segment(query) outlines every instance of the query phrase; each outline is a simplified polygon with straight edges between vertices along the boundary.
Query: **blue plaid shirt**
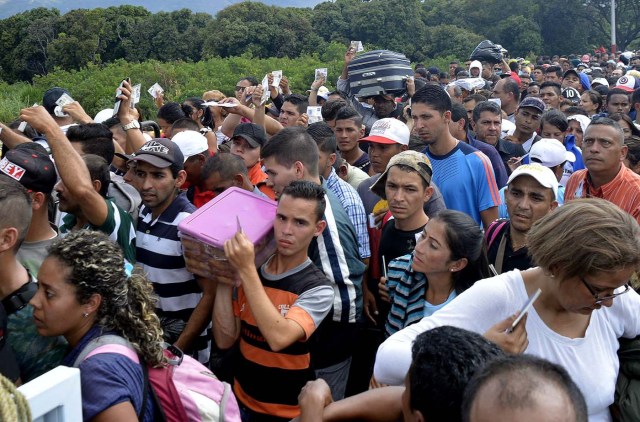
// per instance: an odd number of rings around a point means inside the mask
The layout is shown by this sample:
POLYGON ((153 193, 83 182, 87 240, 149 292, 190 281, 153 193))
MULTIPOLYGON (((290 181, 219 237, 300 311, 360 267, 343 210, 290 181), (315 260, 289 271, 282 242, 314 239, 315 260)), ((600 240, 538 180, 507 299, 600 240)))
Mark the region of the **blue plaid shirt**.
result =
POLYGON ((357 235, 359 255, 361 259, 369 258, 371 254, 370 251, 369 236, 367 228, 367 218, 363 203, 356 190, 349 184, 338 177, 333 167, 331 173, 326 181, 327 188, 334 193, 342 205, 354 227, 357 235))

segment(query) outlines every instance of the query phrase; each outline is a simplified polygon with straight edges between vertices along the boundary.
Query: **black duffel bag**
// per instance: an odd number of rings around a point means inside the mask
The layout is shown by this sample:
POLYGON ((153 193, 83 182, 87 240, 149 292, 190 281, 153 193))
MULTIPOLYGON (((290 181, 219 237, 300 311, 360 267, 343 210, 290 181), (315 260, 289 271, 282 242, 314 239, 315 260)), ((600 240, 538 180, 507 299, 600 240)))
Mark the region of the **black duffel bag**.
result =
POLYGON ((479 43, 470 56, 470 60, 477 60, 481 62, 488 62, 493 64, 500 63, 502 60, 503 56, 501 51, 501 47, 495 44, 489 40, 484 40, 479 43))
POLYGON ((356 56, 350 63, 348 67, 348 74, 351 93, 360 97, 366 97, 387 94, 398 96, 402 95, 406 89, 406 78, 414 74, 410 61, 406 58, 404 54, 385 50, 375 50, 356 56))

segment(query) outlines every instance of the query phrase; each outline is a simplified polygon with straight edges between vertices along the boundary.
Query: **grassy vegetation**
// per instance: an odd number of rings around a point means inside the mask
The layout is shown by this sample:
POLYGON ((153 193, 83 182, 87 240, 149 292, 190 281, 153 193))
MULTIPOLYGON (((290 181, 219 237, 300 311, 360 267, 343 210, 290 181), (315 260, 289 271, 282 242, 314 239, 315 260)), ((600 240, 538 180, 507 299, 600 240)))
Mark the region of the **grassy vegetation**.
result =
MULTIPOLYGON (((206 90, 217 89, 232 97, 236 82, 244 76, 252 75, 261 80, 266 73, 275 70, 282 70, 289 80, 292 92, 305 93, 313 81, 315 68, 328 67, 328 88, 332 90, 343 66, 344 45, 334 43, 320 55, 314 54, 293 59, 281 58, 255 59, 248 55, 229 58, 214 58, 196 63, 147 61, 142 63, 131 63, 121 60, 104 66, 90 65, 78 71, 67 71, 57 70, 45 76, 35 77, 33 84, 23 83, 12 84, 0 83, 0 121, 9 122, 15 119, 19 114, 20 109, 41 102, 43 93, 48 89, 55 86, 63 87, 69 90, 73 98, 81 103, 89 115, 93 116, 102 109, 113 107, 113 100, 117 86, 123 78, 130 77, 133 84, 142 83, 142 91, 140 105, 147 118, 154 118, 156 111, 152 97, 145 91, 156 82, 164 88, 166 101, 181 101, 190 96, 200 97, 206 90)), ((451 57, 443 57, 424 64, 446 70, 451 57)))

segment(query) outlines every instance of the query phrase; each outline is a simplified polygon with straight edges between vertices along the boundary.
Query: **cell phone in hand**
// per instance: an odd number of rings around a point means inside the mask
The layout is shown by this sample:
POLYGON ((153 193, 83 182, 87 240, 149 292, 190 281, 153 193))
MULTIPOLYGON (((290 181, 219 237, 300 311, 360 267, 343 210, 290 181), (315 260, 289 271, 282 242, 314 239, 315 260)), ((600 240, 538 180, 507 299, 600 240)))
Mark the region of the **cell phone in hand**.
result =
POLYGON ((119 97, 122 93, 121 87, 122 88, 125 81, 128 82, 130 81, 130 78, 126 77, 128 78, 123 79, 120 84, 116 92, 115 102, 114 107, 113 116, 117 116, 121 104, 121 100, 119 98, 119 97))
POLYGON ((541 293, 541 289, 538 288, 529 298, 522 308, 519 314, 513 322, 508 332, 513 332, 520 322, 524 316, 529 310, 532 306, 535 301, 537 300, 541 293))

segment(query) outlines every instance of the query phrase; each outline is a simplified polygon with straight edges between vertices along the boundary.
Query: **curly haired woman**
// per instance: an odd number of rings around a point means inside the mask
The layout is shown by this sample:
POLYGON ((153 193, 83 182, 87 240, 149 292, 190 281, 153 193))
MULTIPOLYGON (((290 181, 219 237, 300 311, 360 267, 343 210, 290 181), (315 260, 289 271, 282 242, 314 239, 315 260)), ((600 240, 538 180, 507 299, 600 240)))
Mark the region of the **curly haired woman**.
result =
MULTIPOLYGON (((73 366, 79 355, 91 340, 106 334, 113 334, 125 338, 135 350, 143 363, 154 366, 163 363, 162 334, 159 321, 154 312, 151 286, 144 276, 135 273, 129 277, 125 269, 125 262, 120 248, 100 232, 83 230, 71 233, 51 246, 48 256, 43 262, 38 275, 39 285, 37 293, 30 302, 34 309, 34 318, 39 334, 46 336, 63 335, 71 347, 62 364, 73 366)), ((142 366, 128 357, 117 353, 101 353, 85 358, 80 364, 83 410, 83 420, 88 421, 105 421, 109 420, 128 421, 154 421, 153 401, 150 396, 144 399, 144 376, 142 366)))

